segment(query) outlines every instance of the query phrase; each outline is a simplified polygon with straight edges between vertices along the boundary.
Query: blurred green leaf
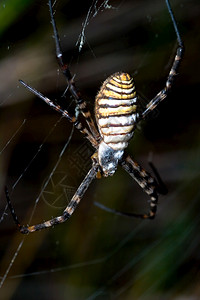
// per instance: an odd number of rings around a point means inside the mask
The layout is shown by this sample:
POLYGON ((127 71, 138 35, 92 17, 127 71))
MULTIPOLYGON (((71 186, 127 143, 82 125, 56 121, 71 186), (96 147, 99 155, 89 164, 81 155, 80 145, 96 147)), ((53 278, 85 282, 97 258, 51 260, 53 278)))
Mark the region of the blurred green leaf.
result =
POLYGON ((4 0, 0 5, 0 36, 5 32, 7 28, 9 28, 25 10, 33 1, 34 0, 4 0))

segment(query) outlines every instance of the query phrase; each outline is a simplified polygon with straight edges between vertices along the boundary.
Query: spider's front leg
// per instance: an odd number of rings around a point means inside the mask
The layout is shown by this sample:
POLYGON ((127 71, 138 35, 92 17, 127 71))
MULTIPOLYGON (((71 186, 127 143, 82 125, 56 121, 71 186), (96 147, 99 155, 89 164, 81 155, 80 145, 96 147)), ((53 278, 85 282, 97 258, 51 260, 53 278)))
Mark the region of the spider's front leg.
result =
POLYGON ((161 195, 163 193, 162 192, 159 188, 159 186, 155 179, 140 166, 135 162, 134 162, 130 156, 125 154, 123 158, 119 163, 126 172, 142 187, 143 191, 149 195, 150 197, 150 209, 148 213, 146 214, 140 214, 128 212, 123 212, 113 209, 110 208, 98 202, 94 202, 95 206, 99 207, 99 208, 111 213, 122 216, 134 218, 149 219, 153 219, 155 216, 157 210, 158 194, 158 190, 161 195))
POLYGON ((60 224, 64 222, 69 219, 75 210, 80 201, 87 190, 90 184, 96 176, 99 169, 97 165, 93 165, 93 166, 88 173, 78 188, 76 192, 67 206, 63 212, 63 214, 57 217, 51 219, 40 224, 29 226, 27 226, 21 225, 16 214, 11 202, 7 188, 5 188, 5 191, 8 204, 10 210, 13 218, 19 230, 22 234, 26 234, 30 233, 47 228, 51 227, 55 225, 60 224))
POLYGON ((149 213, 145 214, 129 214, 128 212, 128 216, 138 217, 144 219, 148 218, 152 220, 155 216, 157 210, 158 194, 158 187, 157 183, 152 176, 141 167, 138 163, 134 162, 130 156, 128 154, 120 163, 120 164, 125 171, 140 185, 144 192, 148 194, 150 197, 150 208, 149 213))

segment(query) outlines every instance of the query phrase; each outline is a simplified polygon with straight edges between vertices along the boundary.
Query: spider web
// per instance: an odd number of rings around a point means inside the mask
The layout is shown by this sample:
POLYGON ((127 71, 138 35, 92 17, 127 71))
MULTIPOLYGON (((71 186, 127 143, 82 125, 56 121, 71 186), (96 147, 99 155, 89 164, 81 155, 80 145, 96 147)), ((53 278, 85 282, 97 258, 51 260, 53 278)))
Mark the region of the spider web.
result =
POLYGON ((110 0, 101 1, 97 0, 93 0, 91 5, 86 16, 85 20, 82 25, 82 30, 80 34, 76 43, 76 46, 78 46, 79 50, 80 53, 81 51, 86 39, 86 35, 85 34, 86 28, 89 24, 92 19, 96 17, 99 12, 103 12, 103 10, 108 9, 114 9, 114 7, 113 6, 109 4, 110 0))
MULTIPOLYGON (((192 127, 185 124, 187 118, 183 118, 185 133, 177 133, 180 139, 172 151, 166 131, 170 131, 173 139, 172 129, 168 126, 153 144, 142 138, 143 132, 138 135, 133 143, 134 154, 143 165, 147 158, 149 150, 153 151, 156 165, 169 188, 169 195, 160 199, 157 218, 152 223, 116 216, 100 210, 93 205, 93 201, 99 201, 105 205, 127 211, 146 210, 145 202, 147 198, 128 176, 119 170, 113 178, 103 179, 92 184, 79 207, 69 222, 45 232, 39 232, 24 238, 16 232, 2 194, 0 222, 1 228, 1 276, 0 281, 1 295, 6 299, 22 299, 28 296, 33 299, 35 292, 39 292, 41 299, 48 299, 51 292, 52 299, 163 299, 164 296, 175 300, 177 296, 184 297, 192 286, 194 300, 199 298, 198 280, 199 244, 199 169, 199 135, 193 138, 189 149, 185 145, 185 140, 191 140, 192 127), (161 149, 158 156, 156 149, 161 149)), ((2 84, 0 88, 2 114, 1 167, 3 176, 7 170, 5 166, 13 155, 20 162, 17 173, 13 173, 14 160, 11 160, 8 178, 2 182, 8 184, 11 193, 11 198, 19 216, 32 224, 31 218, 42 220, 59 213, 59 209, 65 206, 90 167, 91 148, 73 129, 68 123, 53 112, 46 117, 45 113, 50 109, 45 106, 34 106, 38 100, 34 99, 34 104, 24 104, 23 114, 20 106, 16 106, 16 101, 29 99, 28 92, 16 85, 17 79, 22 77, 18 73, 15 79, 11 76, 7 61, 13 66, 12 45, 6 41, 0 49, 8 48, 8 56, 1 66, 5 70, 1 80, 2 84), (35 131, 31 131, 37 123, 41 124, 37 133, 40 137, 34 148, 29 147, 20 155, 17 146, 27 133, 31 134, 31 139, 35 140, 35 131), (11 122, 16 112, 20 115, 15 122, 11 122), (43 162, 48 154, 48 167, 43 162), (48 152, 49 148, 53 148, 55 156, 48 152), (9 88, 6 94, 3 88, 6 84, 9 88), (60 143, 60 131, 65 132, 60 143), (5 131, 6 120, 10 129, 5 131), (29 159, 24 156, 26 152, 30 153, 29 159), (35 177, 40 177, 41 172, 41 180, 36 181, 35 177), (43 115, 43 120, 37 117, 43 115), (43 133, 42 128, 48 128, 43 133)), ((78 82, 89 90, 88 94, 93 96, 87 85, 88 80, 96 87, 106 76, 95 77, 94 73, 98 70, 104 74, 110 74, 114 71, 110 66, 114 64, 118 70, 125 68, 133 70, 143 94, 154 86, 149 86, 149 77, 144 71, 159 68, 159 62, 155 67, 147 64, 147 58, 151 58, 155 62, 158 58, 158 51, 153 58, 150 49, 154 49, 154 45, 150 45, 140 54, 142 49, 134 45, 130 47, 126 46, 135 38, 140 45, 144 43, 142 36, 148 39, 144 29, 130 32, 130 38, 122 36, 123 47, 116 48, 115 39, 131 28, 137 28, 145 16, 146 23, 154 33, 156 46, 160 45, 157 37, 164 29, 162 21, 157 28, 153 18, 164 20, 165 5, 160 0, 152 4, 148 1, 128 1, 120 4, 120 9, 107 9, 108 1, 92 1, 84 11, 82 29, 75 30, 75 36, 72 40, 74 45, 78 35, 77 45, 81 51, 80 59, 89 53, 95 61, 85 63, 78 60, 76 65, 78 82), (109 44, 107 51, 113 54, 101 58, 101 46, 90 41, 92 27, 96 23, 100 28, 105 21, 108 32, 111 25, 115 23, 117 36, 112 26, 111 32, 114 37, 109 44), (121 48, 127 48, 124 57, 121 48), (121 30, 122 24, 122 19, 125 27, 121 30), (105 59, 106 65, 102 63, 105 59)), ((46 49, 41 55, 41 35, 39 46, 33 49, 33 58, 24 48, 30 32, 24 39, 21 54, 15 52, 18 62, 26 59, 25 66, 29 61, 29 68, 22 72, 23 78, 43 92, 50 94, 52 99, 58 99, 64 90, 61 76, 56 71, 56 64, 48 69, 50 57, 46 49), (40 68, 36 77, 30 72, 38 64, 40 68), (56 96, 52 87, 56 77, 56 96), (48 77, 43 79, 41 68, 48 77), (42 63, 36 63, 42 54, 42 63)), ((43 11, 43 23, 50 24, 46 5, 36 8, 34 3, 34 20, 36 12, 43 11)), ((169 55, 173 33, 169 33, 169 44, 164 43, 161 53, 165 58, 169 55)), ((166 119, 162 113, 163 122, 158 118, 156 127, 162 127, 166 119)), ((174 106, 176 98, 184 100, 185 89, 182 95, 177 95, 175 87, 174 106)), ((151 124, 145 129, 147 140, 149 131, 156 130, 151 124)), ((173 114, 170 108, 170 116, 175 132, 177 120, 173 120, 173 114)), ((61 14, 58 6, 56 14, 57 18, 65 16, 65 10, 61 14)), ((154 73, 156 84, 156 93, 159 88, 157 78, 161 74, 154 73)), ((53 42, 45 40, 47 48, 53 49, 53 42)), ((67 35, 68 30, 74 28, 67 24, 63 31, 67 35)), ((170 24, 166 14, 167 29, 170 24)), ((166 60, 162 67, 168 66, 166 60)), ((102 37, 102 43, 108 42, 102 37)), ((190 126, 196 125, 194 120, 190 126)), ((176 3, 184 4, 183 0, 176 3)), ((50 30, 46 36, 51 36, 50 30)), ((18 41, 13 41, 15 47, 18 41)), ((70 11, 77 12, 76 8, 70 11)))

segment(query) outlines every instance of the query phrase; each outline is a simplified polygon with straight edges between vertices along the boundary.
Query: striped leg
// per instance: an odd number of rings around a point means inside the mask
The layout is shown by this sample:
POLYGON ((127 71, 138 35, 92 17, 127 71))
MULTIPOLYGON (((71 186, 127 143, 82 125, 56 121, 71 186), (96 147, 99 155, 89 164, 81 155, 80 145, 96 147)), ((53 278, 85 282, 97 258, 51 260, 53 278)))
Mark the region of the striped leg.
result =
POLYGON ((87 123, 95 139, 99 141, 100 137, 93 120, 90 112, 85 101, 82 98, 76 87, 72 76, 68 65, 63 63, 63 55, 60 44, 60 39, 56 25, 54 17, 54 15, 52 7, 52 2, 53 1, 49 0, 49 8, 52 26, 53 28, 55 42, 56 50, 56 56, 60 67, 63 73, 67 80, 68 86, 68 88, 76 102, 82 114, 86 120, 87 123))
POLYGON ((25 83, 24 81, 20 80, 20 83, 31 92, 41 99, 55 110, 62 114, 62 115, 75 125, 75 126, 81 133, 85 135, 85 136, 91 143, 94 147, 95 148, 97 148, 98 145, 96 140, 93 136, 88 130, 88 129, 84 127, 80 121, 79 121, 74 117, 70 116, 67 110, 63 110, 59 105, 55 105, 52 100, 51 100, 38 91, 34 88, 25 83))
POLYGON ((170 4, 168 0, 166 0, 167 7, 173 24, 175 32, 177 36, 178 46, 175 57, 166 82, 164 89, 161 90, 147 105, 145 110, 141 115, 138 121, 145 118, 151 111, 155 109, 160 102, 166 98, 173 84, 178 71, 179 66, 181 61, 183 57, 184 50, 184 46, 179 33, 176 21, 173 14, 170 4))
POLYGON ((150 162, 149 160, 149 165, 151 168, 153 172, 157 185, 157 192, 162 195, 166 195, 168 192, 168 190, 165 184, 160 176, 160 174, 159 174, 157 169, 151 160, 150 162))
POLYGON ((131 157, 128 154, 120 163, 120 164, 127 173, 141 186, 145 193, 147 193, 150 197, 150 208, 149 213, 145 214, 139 214, 126 212, 122 212, 108 207, 101 204, 101 203, 97 202, 93 203, 96 204, 94 205, 108 212, 113 213, 117 215, 128 217, 134 217, 144 219, 153 219, 155 216, 157 209, 158 196, 157 191, 157 183, 150 174, 146 172, 143 168, 133 161, 131 157))
POLYGON ((157 194, 157 184, 153 177, 148 173, 140 166, 135 162, 132 159, 129 155, 120 163, 120 164, 129 175, 141 186, 145 193, 147 193, 150 197, 150 210, 148 214, 127 214, 130 216, 138 217, 143 219, 150 218, 150 219, 154 218, 157 210, 158 195, 157 194))
POLYGON ((142 114, 140 118, 140 119, 144 119, 148 114, 156 108, 158 104, 166 98, 168 94, 171 89, 172 85, 177 74, 177 71, 180 64, 181 60, 183 56, 183 47, 179 47, 177 50, 177 52, 171 69, 167 80, 166 82, 166 86, 148 103, 145 110, 142 114))
POLYGON ((19 230, 22 234, 26 234, 30 233, 47 228, 51 227, 58 224, 62 223, 69 219, 75 210, 76 208, 93 179, 95 178, 98 171, 98 168, 94 165, 90 170, 72 198, 68 205, 61 216, 59 216, 40 224, 29 226, 25 226, 20 224, 16 214, 10 200, 9 194, 7 188, 5 188, 5 191, 8 204, 10 210, 13 218, 19 230))

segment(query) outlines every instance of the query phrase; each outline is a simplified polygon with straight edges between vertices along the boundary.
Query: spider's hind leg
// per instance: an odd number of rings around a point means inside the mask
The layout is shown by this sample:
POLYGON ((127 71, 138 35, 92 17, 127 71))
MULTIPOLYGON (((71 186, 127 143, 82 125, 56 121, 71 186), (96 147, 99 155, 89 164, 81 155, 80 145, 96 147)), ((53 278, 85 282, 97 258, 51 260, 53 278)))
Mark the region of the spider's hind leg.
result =
POLYGON ((165 0, 166 2, 167 7, 174 29, 177 39, 178 45, 175 56, 174 55, 174 60, 173 62, 163 89, 159 92, 157 94, 151 101, 147 104, 145 109, 138 119, 139 122, 141 119, 145 119, 148 114, 152 111, 166 98, 170 91, 174 83, 175 79, 177 76, 179 67, 181 62, 183 58, 184 50, 184 45, 180 35, 176 21, 170 4, 169 0, 165 0))
POLYGON ((87 106, 87 104, 85 100, 81 97, 81 93, 80 92, 77 88, 74 82, 74 75, 73 77, 69 68, 69 65, 64 62, 63 59, 63 54, 60 43, 60 39, 55 20, 54 15, 53 9, 52 0, 49 0, 48 4, 50 13, 51 22, 53 29, 55 43, 56 53, 57 60, 60 68, 67 81, 68 86, 64 93, 64 95, 66 91, 68 88, 72 96, 75 100, 77 104, 77 109, 81 112, 85 119, 95 140, 99 140, 101 138, 100 137, 95 124, 91 115, 91 113, 87 106))

